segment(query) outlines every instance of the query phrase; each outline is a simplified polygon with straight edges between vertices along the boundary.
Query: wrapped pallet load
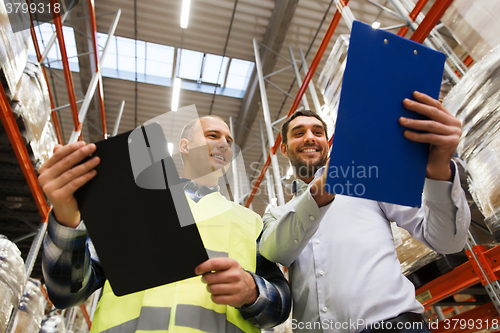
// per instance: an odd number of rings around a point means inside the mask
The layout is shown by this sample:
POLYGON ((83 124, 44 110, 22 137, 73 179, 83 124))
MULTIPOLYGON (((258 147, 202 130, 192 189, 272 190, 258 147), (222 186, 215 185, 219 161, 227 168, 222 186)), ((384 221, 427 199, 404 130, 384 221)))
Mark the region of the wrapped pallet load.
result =
POLYGON ((493 236, 498 240, 500 239, 500 171, 498 167, 500 163, 500 45, 469 69, 462 79, 450 92, 443 101, 444 106, 462 122, 462 129, 463 133, 457 151, 458 155, 466 164, 466 170, 469 175, 469 189, 479 209, 485 218, 485 222, 493 236))
POLYGON ((12 312, 13 308, 18 305, 23 291, 24 281, 26 273, 24 263, 21 257, 21 253, 15 244, 2 235, 0 235, 0 332, 5 332, 12 312))
POLYGON ((45 312, 46 302, 45 298, 40 288, 40 281, 30 278, 25 286, 25 290, 21 299, 18 312, 17 312, 13 327, 13 333, 39 333, 41 326, 42 318, 45 312))
POLYGON ((441 21, 448 29, 454 38, 459 44, 473 59, 477 60, 481 59, 493 48, 500 44, 500 34, 498 34, 500 27, 500 4, 498 1, 486 0, 454 0, 451 4, 442 17, 441 21))
POLYGON ((50 157, 49 154, 57 143, 57 139, 52 125, 49 120, 51 111, 47 85, 40 65, 31 61, 28 61, 19 83, 17 92, 13 98, 11 105, 15 115, 22 119, 20 126, 24 138, 30 145, 34 156, 39 166, 50 157))
MULTIPOLYGON (((318 80, 317 85, 321 92, 325 102, 325 106, 321 115, 327 124, 329 129, 333 129, 335 125, 340 98, 340 94, 343 76, 345 69, 347 57, 347 52, 349 44, 349 35, 340 35, 335 44, 327 60, 318 80)), ((330 137, 332 133, 328 133, 330 137)))
POLYGON ((64 317, 60 314, 51 314, 43 318, 41 328, 39 332, 42 333, 66 333, 67 331, 64 322, 64 317))
POLYGON ((433 261, 439 258, 439 254, 432 250, 422 243, 416 240, 404 229, 397 226, 395 222, 391 222, 391 228, 398 258, 400 262, 402 273, 406 276, 415 272, 420 268, 433 261))
POLYGON ((9 99, 17 93, 17 86, 27 62, 28 56, 28 51, 30 39, 30 33, 29 29, 30 23, 29 11, 23 12, 22 10, 14 11, 13 9, 18 2, 11 0, 0 1, 0 78, 9 99))

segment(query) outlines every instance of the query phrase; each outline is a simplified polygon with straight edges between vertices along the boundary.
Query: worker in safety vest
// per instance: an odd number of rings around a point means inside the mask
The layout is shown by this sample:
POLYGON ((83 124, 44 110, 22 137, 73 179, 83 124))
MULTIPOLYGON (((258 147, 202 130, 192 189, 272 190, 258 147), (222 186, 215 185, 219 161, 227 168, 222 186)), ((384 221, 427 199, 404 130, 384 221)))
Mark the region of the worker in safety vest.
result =
POLYGON ((164 332, 259 332, 261 328, 272 327, 286 320, 291 309, 291 296, 289 286, 278 267, 261 256, 256 242, 261 232, 262 224, 261 217, 250 210, 228 200, 219 193, 218 180, 227 169, 232 157, 232 138, 227 124, 219 117, 209 116, 189 122, 183 130, 179 146, 184 165, 181 177, 185 184, 184 189, 199 231, 206 248, 213 253, 220 253, 220 257, 209 259, 195 268, 196 277, 120 297, 113 294, 80 216, 74 192, 96 175, 95 167, 101 162, 96 156, 81 164, 77 164, 97 150, 95 145, 81 142, 55 147, 53 156, 40 168, 39 182, 54 208, 49 217, 48 233, 44 241, 43 269, 49 295, 55 305, 62 308, 81 304, 96 290, 104 286, 103 293, 95 314, 91 332, 121 333, 151 331, 164 332), (193 149, 207 144, 209 150, 193 149))

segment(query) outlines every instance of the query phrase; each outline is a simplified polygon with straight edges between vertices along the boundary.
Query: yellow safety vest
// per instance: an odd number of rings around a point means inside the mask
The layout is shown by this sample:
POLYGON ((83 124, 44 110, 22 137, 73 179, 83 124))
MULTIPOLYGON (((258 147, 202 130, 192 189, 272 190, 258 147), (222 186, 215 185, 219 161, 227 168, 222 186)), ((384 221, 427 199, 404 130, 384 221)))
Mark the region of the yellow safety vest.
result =
MULTIPOLYGON (((249 332, 260 332, 260 330, 244 319, 238 310, 232 307, 213 303, 205 284, 201 282, 201 277, 192 278, 120 297, 114 295, 108 282, 105 283, 102 296, 95 313, 91 333, 101 332, 106 333, 144 333, 154 331, 154 333, 171 333, 212 332, 216 333, 249 332)), ((256 240, 262 230, 262 221, 257 214, 224 198, 218 191, 205 196, 197 203, 188 198, 191 209, 203 242, 208 252, 220 257, 224 256, 235 259, 246 270, 255 272, 256 264, 256 240)))

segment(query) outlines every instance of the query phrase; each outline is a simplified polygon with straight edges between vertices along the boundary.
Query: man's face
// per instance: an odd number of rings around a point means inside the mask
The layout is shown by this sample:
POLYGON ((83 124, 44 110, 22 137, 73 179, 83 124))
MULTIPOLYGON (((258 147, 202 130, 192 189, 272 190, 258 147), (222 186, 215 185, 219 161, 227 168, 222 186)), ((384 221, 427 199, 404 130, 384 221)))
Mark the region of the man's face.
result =
POLYGON ((195 128, 191 145, 194 149, 190 153, 190 161, 194 167, 201 171, 201 173, 206 174, 222 168, 228 165, 231 161, 233 154, 232 147, 233 139, 226 123, 218 118, 210 118, 202 118, 195 127, 195 128), (207 150, 201 147, 208 147, 208 156, 207 154, 207 150))
POLYGON ((298 178, 306 178, 313 177, 315 173, 318 169, 326 164, 328 152, 328 143, 326 138, 326 134, 321 121, 314 117, 300 116, 289 122, 287 137, 287 144, 282 144, 281 149, 282 153, 289 158, 298 178))

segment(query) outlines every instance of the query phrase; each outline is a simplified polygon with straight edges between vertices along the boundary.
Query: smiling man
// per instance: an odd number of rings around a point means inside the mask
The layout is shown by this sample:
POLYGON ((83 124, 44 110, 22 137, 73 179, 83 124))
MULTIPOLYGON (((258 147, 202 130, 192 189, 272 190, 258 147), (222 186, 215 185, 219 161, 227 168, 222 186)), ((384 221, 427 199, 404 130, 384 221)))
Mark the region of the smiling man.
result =
POLYGON ((304 111, 296 113, 290 121, 286 121, 282 127, 282 133, 289 133, 289 135, 283 137, 283 143, 280 147, 283 155, 288 157, 294 170, 295 177, 303 180, 304 182, 309 183, 313 180, 315 173, 326 164, 328 156, 328 145, 326 131, 327 125, 317 114, 310 111, 304 111), (305 132, 315 137, 311 140, 303 140, 305 132), (302 116, 302 117, 292 123, 297 116, 302 116))
POLYGON ((398 119, 405 128, 404 135, 409 140, 430 143, 426 178, 421 208, 412 208, 349 196, 334 195, 325 191, 328 143, 326 123, 313 111, 297 111, 283 124, 281 152, 288 157, 294 169, 296 179, 292 185, 294 197, 284 206, 269 209, 263 217, 265 225, 261 245, 261 252, 266 258, 289 267, 293 299, 293 314, 292 329, 296 332, 347 332, 351 333, 400 332, 429 332, 422 319, 423 306, 415 299, 414 285, 402 274, 393 241, 390 222, 394 221, 418 240, 439 253, 453 253, 462 250, 470 222, 470 213, 455 164, 451 159, 461 136, 460 123, 437 100, 416 92, 414 101, 407 99, 402 104, 409 110, 427 116, 429 120, 398 119))
POLYGON ((216 186, 219 179, 227 169, 233 157, 233 141, 226 123, 222 119, 215 117, 205 117, 199 120, 195 120, 186 125, 181 135, 181 140, 179 145, 184 167, 181 175, 185 178, 192 179, 196 179, 199 186, 216 186), (214 171, 221 170, 218 172, 214 171))
POLYGON ((82 164, 77 164, 95 151, 96 145, 80 142, 66 146, 57 146, 52 157, 40 168, 39 182, 53 206, 43 252, 43 270, 50 298, 56 306, 62 308, 81 304, 96 290, 104 286, 103 294, 95 314, 91 332, 124 333, 153 331, 160 332, 259 332, 259 328, 273 327, 287 319, 291 305, 290 287, 278 267, 261 256, 256 242, 261 232, 262 222, 257 214, 228 200, 219 193, 217 182, 229 166, 233 155, 232 138, 227 124, 219 117, 209 116, 191 121, 183 130, 179 146, 184 165, 181 175, 185 192, 203 242, 211 258, 198 266, 194 271, 200 276, 136 293, 119 297, 114 295, 92 246, 79 212, 73 193, 95 176, 99 158, 95 157, 82 164))

